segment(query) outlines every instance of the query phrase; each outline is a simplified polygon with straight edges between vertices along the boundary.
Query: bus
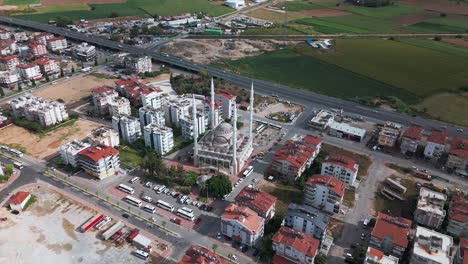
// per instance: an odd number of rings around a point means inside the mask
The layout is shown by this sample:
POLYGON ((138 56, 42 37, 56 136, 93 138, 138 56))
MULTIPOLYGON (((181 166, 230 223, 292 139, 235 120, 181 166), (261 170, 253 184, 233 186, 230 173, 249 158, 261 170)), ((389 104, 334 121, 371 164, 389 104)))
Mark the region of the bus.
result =
POLYGON ((136 177, 132 178, 129 182, 133 184, 134 183, 138 181, 139 179, 139 177, 136 177))
POLYGON ((177 215, 180 216, 180 217, 190 221, 194 221, 195 218, 193 213, 190 213, 184 210, 180 209, 177 210, 177 215))
POLYGON ((121 183, 118 187, 118 189, 124 192, 131 194, 133 194, 135 190, 132 188, 126 185, 122 184, 121 183))
POLYGON ((150 205, 145 205, 143 208, 143 210, 148 212, 154 214, 156 210, 156 208, 150 205))
POLYGON ((124 200, 130 204, 135 205, 133 206, 141 207, 142 203, 142 201, 131 196, 126 196, 124 200))
POLYGON ((245 178, 249 176, 253 171, 253 166, 249 166, 243 173, 243 178, 245 178))
POLYGON ((262 124, 256 128, 254 132, 256 133, 260 133, 266 128, 264 124, 262 124))
POLYGON ((147 260, 149 256, 149 253, 146 252, 141 250, 137 250, 135 251, 134 252, 135 256, 144 260, 147 260))
POLYGON ((160 200, 158 200, 156 204, 159 207, 165 210, 172 212, 174 211, 174 206, 164 201, 160 200))
POLYGON ((20 169, 20 170, 24 168, 23 164, 19 162, 14 162, 13 165, 15 168, 20 169))
POLYGON ((182 207, 181 210, 182 210, 189 213, 193 213, 193 210, 190 208, 186 207, 182 207))

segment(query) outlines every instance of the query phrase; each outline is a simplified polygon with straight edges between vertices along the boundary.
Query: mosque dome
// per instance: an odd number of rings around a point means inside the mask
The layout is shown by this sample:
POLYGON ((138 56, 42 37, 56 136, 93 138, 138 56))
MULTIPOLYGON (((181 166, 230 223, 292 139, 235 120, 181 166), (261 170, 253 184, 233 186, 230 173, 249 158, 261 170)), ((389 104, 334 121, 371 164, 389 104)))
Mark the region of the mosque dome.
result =
POLYGON ((229 143, 233 135, 233 126, 228 123, 224 122, 217 126, 213 132, 213 145, 221 146, 226 145, 229 143))

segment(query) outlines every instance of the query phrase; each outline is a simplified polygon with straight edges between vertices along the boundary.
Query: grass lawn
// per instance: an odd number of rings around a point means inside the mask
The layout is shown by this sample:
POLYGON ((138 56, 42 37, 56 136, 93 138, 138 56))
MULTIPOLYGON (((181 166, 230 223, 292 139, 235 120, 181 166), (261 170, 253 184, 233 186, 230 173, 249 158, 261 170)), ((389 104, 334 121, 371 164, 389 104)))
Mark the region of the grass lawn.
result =
MULTIPOLYGON (((413 219, 413 214, 415 210, 418 196, 418 191, 415 186, 415 181, 406 178, 402 178, 400 183, 408 189, 404 196, 407 200, 401 201, 396 199, 391 201, 379 193, 376 193, 375 198, 374 204, 376 212, 383 212, 391 215, 404 217, 411 220, 413 219)), ((395 176, 391 176, 391 178, 395 179, 395 176)))
POLYGON ((262 190, 276 197, 277 197, 276 210, 277 214, 285 215, 287 211, 288 205, 291 203, 295 203, 302 204, 303 192, 296 186, 282 184, 284 183, 275 182, 273 187, 270 185, 262 187, 262 190))
POLYGON ((358 177, 363 177, 367 175, 367 172, 372 162, 369 156, 362 154, 361 154, 354 152, 341 148, 328 144, 323 144, 322 149, 322 150, 326 151, 330 154, 338 154, 348 156, 354 159, 359 165, 358 177))
POLYGON ((73 3, 69 4, 64 4, 48 5, 40 7, 34 8, 36 10, 35 14, 52 13, 62 12, 73 11, 85 10, 86 11, 90 10, 90 6, 88 4, 80 3, 73 3))
POLYGON ((37 200, 37 197, 36 196, 31 194, 31 197, 24 206, 23 211, 24 211, 32 204, 37 200))
POLYGON ((45 22, 58 16, 63 16, 68 17, 74 20, 85 19, 92 19, 107 18, 113 12, 117 12, 120 17, 129 16, 156 15, 174 15, 184 13, 203 12, 212 16, 218 16, 233 11, 233 9, 220 5, 213 4, 204 0, 193 0, 189 1, 181 0, 129 0, 125 3, 101 4, 94 4, 88 5, 95 10, 81 10, 69 11, 53 9, 51 6, 51 12, 39 14, 28 14, 18 15, 19 18, 27 19, 41 22, 45 22))
MULTIPOLYGON (((267 20, 276 23, 283 23, 284 21, 284 15, 283 13, 270 10, 266 9, 257 9, 247 14, 252 17, 267 20)), ((295 20, 307 17, 306 15, 299 12, 296 12, 288 11, 287 18, 288 22, 289 21, 295 20)))
POLYGON ((412 45, 429 49, 445 53, 456 56, 460 56, 463 57, 468 58, 468 49, 463 47, 454 45, 447 43, 426 39, 418 39, 402 38, 396 40, 399 41, 399 42, 412 45))
MULTIPOLYGON (((408 97, 402 96, 397 93, 393 94, 408 103, 413 103, 416 96, 421 98, 447 91, 457 91, 460 87, 465 86, 468 82, 468 60, 460 56, 456 56, 440 52, 433 49, 429 49, 394 41, 379 39, 361 39, 357 40, 345 39, 336 39, 335 44, 337 52, 319 52, 309 47, 305 44, 299 46, 297 50, 305 55, 309 55, 342 68, 347 69, 372 79, 378 80, 386 84, 396 87, 401 88, 414 96, 408 97)), ((367 95, 372 96, 376 92, 371 92, 367 95)))
MULTIPOLYGON (((245 75, 260 79, 273 81, 291 86, 347 99, 352 99, 356 97, 378 95, 385 96, 394 95, 403 98, 415 98, 412 94, 403 90, 355 73, 341 67, 326 62, 311 56, 305 56, 298 52, 288 49, 270 52, 258 56, 235 60, 224 60, 227 66, 234 71, 239 72, 245 75)), ((308 50, 313 48, 307 46, 308 50)))
POLYGON ((399 25, 393 22, 387 21, 377 18, 370 17, 358 15, 352 15, 348 16, 344 16, 323 18, 306 18, 294 21, 297 23, 313 26, 316 31, 327 34, 344 33, 366 34, 369 33, 387 33, 398 32, 397 27, 398 29, 399 25))
POLYGON ((416 32, 425 33, 466 33, 468 26, 468 20, 463 19, 459 18, 446 18, 441 17, 439 18, 435 18, 405 27, 405 28, 416 32))
MULTIPOLYGON (((297 1, 291 1, 283 2, 277 6, 281 8, 285 7, 287 11, 300 11, 307 10, 318 9, 322 9, 328 7, 337 5, 335 4, 337 3, 329 2, 323 2, 319 3, 300 0, 295 0, 297 1)), ((289 12, 288 13, 289 16, 289 12)))
POLYGON ((345 189, 345 191, 343 199, 343 204, 344 204, 350 208, 353 208, 355 204, 355 191, 349 189, 345 189))
POLYGON ((40 3, 40 0, 4 0, 2 4, 3 5, 17 5, 17 6, 21 5, 38 4, 40 3))
POLYGON ((351 13, 363 16, 378 18, 389 18, 408 14, 417 13, 424 10, 417 7, 400 4, 399 3, 391 5, 377 8, 360 6, 354 6, 344 9, 351 13))
POLYGON ((117 78, 109 74, 97 72, 93 72, 88 75, 91 75, 97 78, 104 79, 115 79, 117 78))
POLYGON ((468 110, 468 98, 462 96, 458 94, 448 93, 442 93, 444 94, 435 95, 427 98, 422 102, 414 107, 420 111, 427 110, 424 112, 434 118, 439 119, 443 121, 460 125, 468 127, 467 108, 468 110))
POLYGON ((119 151, 119 155, 121 163, 122 168, 134 168, 138 167, 142 158, 138 149, 137 150, 134 146, 130 145, 121 144, 118 149, 119 151))

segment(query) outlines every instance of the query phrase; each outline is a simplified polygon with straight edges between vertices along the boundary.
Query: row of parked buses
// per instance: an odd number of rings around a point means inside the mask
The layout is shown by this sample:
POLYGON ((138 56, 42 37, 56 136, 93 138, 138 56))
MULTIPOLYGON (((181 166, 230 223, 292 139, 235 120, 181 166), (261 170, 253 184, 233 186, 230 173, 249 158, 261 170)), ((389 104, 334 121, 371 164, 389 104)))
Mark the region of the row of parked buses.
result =
MULTIPOLYGON (((134 206, 141 208, 145 211, 151 213, 155 213, 156 208, 151 205, 145 205, 142 207, 143 204, 141 200, 129 195, 127 195, 123 200, 134 206)), ((176 214, 182 218, 190 221, 194 221, 195 217, 192 209, 186 207, 182 207, 176 211, 176 214)), ((156 206, 162 209, 170 212, 174 212, 175 207, 171 204, 162 200, 155 201, 156 206)), ((118 185, 118 189, 129 194, 134 194, 135 190, 133 188, 123 184, 118 185)))
POLYGON ((16 156, 17 157, 23 157, 23 153, 21 151, 11 148, 2 145, 1 147, 0 145, 0 149, 3 151, 5 151, 16 156))

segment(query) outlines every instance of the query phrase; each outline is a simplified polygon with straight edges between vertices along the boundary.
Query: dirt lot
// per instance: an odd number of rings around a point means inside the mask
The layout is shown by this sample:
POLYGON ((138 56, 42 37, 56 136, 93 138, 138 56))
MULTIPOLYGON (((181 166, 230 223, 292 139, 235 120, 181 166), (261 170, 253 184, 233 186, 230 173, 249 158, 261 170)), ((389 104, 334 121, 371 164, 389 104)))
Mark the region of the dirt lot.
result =
POLYGON ((274 47, 271 42, 258 40, 243 40, 239 41, 227 40, 179 40, 170 43, 161 49, 162 51, 178 57, 183 57, 199 63, 211 63, 221 58, 237 59, 250 56, 254 56, 266 51, 270 51, 274 49, 274 47))
POLYGON ((417 0, 403 0, 399 3, 415 6, 422 8, 426 10, 441 12, 443 12, 449 14, 453 14, 468 15, 468 5, 463 3, 457 4, 456 1, 438 0, 423 0, 425 1, 417 0))
MULTIPOLYGON (((280 113, 297 113, 297 115, 296 116, 302 112, 303 112, 304 108, 304 107, 300 105, 296 105, 292 104, 290 105, 283 103, 275 103, 273 104, 267 104, 267 106, 263 107, 264 105, 260 106, 259 110, 261 109, 263 110, 256 113, 256 114, 260 116, 270 118, 269 116, 273 114, 274 115, 280 113)), ((280 120, 279 120, 281 122, 285 122, 280 120)))
POLYGON ((49 133, 42 137, 40 137, 20 127, 13 125, 0 130, 0 142, 8 144, 16 144, 20 145, 26 149, 28 155, 38 159, 45 159, 49 156, 57 151, 60 145, 75 138, 82 139, 95 128, 101 126, 98 124, 87 120, 79 119, 71 126, 67 126, 59 128, 49 133))
POLYGON ((60 99, 64 100, 65 104, 70 104, 74 102, 78 101, 83 98, 91 95, 91 90, 96 87, 105 85, 109 85, 114 86, 114 81, 116 80, 110 79, 99 78, 89 75, 84 76, 80 75, 50 86, 46 88, 33 92, 34 95, 54 100, 60 99))
POLYGON ((144 261, 130 254, 135 249, 127 243, 117 247, 108 242, 98 239, 96 231, 92 230, 84 234, 78 231, 79 227, 88 219, 97 213, 93 210, 74 202, 54 191, 44 187, 31 189, 37 200, 27 210, 17 215, 10 214, 4 207, 0 209, 0 217, 8 217, 6 221, 0 222, 0 230, 2 234, 0 238, 0 263, 118 263, 144 263, 144 261))
POLYGON ((405 15, 394 17, 390 19, 390 21, 395 22, 401 25, 410 25, 425 21, 426 20, 433 18, 439 17, 441 13, 436 12, 426 11, 424 12, 418 13, 405 15))

